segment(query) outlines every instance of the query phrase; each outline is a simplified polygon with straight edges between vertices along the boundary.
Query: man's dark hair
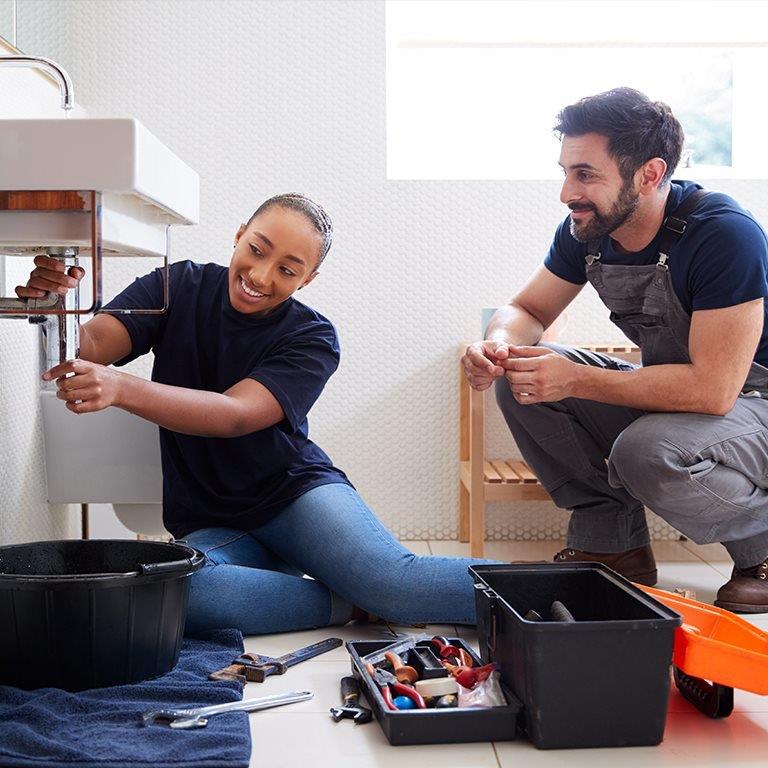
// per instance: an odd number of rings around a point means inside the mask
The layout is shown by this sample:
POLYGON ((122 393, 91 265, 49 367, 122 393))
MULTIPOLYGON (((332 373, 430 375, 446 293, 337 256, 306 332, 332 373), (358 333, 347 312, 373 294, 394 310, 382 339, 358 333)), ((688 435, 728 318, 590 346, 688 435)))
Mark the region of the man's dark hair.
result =
POLYGON ((304 215, 312 224, 322 238, 319 258, 317 268, 322 263, 331 247, 333 235, 333 226, 330 218, 326 211, 318 204, 304 195, 296 193, 286 193, 271 197, 261 204, 248 220, 247 227, 261 213, 275 206, 296 210, 304 215))
POLYGON ((599 134, 608 138, 608 151, 616 161, 621 175, 625 182, 631 180, 637 169, 650 159, 658 157, 666 161, 667 169, 660 186, 668 183, 680 160, 684 139, 683 129, 668 105, 662 102, 653 102, 641 92, 627 87, 622 87, 582 99, 559 112, 554 130, 560 139, 565 136, 573 137, 593 133, 599 134))

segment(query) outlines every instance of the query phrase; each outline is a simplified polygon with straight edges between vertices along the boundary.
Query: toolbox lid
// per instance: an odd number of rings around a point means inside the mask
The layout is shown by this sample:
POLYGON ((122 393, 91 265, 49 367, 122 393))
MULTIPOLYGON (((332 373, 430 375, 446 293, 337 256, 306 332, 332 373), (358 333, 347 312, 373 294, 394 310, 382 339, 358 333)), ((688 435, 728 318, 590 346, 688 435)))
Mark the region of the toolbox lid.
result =
POLYGON ((588 631, 603 628, 608 624, 631 622, 650 628, 654 625, 665 626, 679 626, 682 622, 681 615, 601 563, 578 562, 569 564, 549 563, 520 563, 470 566, 469 571, 475 581, 475 588, 482 591, 490 598, 496 598, 532 631, 588 631), (547 618, 551 604, 555 599, 564 604, 574 616, 576 622, 540 621, 529 621, 524 618, 530 609, 547 618))

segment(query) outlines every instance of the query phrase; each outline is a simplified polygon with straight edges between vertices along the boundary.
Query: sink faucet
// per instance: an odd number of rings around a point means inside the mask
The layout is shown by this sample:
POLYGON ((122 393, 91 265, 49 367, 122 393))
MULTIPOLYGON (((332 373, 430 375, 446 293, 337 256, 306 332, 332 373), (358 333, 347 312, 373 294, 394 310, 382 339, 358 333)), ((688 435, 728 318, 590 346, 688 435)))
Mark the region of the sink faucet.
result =
MULTIPOLYGON (((42 332, 42 349, 43 365, 46 369, 57 363, 78 356, 78 321, 75 315, 56 315, 34 316, 34 308, 47 309, 58 307, 62 309, 79 308, 79 289, 75 288, 64 298, 51 293, 43 299, 31 300, 22 300, 3 297, 0 301, 0 308, 7 310, 20 309, 20 314, 4 314, 3 317, 22 317, 41 324, 42 332)), ((42 69, 53 77, 59 85, 62 109, 66 111, 71 110, 74 104, 73 85, 68 73, 57 63, 47 58, 20 54, 0 55, 0 66, 26 67, 42 69)), ((66 263, 77 263, 77 249, 44 248, 40 250, 61 259, 66 263)))
POLYGON ((0 66, 28 67, 42 69, 52 76, 58 83, 60 89, 62 109, 67 110, 72 109, 74 101, 72 82, 67 72, 57 63, 47 58, 20 54, 0 55, 0 66))

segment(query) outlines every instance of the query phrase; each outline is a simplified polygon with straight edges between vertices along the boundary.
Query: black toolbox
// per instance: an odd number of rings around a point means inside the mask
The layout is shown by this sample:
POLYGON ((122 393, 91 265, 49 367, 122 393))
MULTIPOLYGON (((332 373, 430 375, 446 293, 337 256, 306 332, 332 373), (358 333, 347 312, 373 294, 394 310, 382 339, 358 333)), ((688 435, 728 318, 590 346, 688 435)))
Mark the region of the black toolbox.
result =
POLYGON ((667 709, 674 633, 682 621, 681 617, 602 564, 577 562, 570 564, 543 563, 471 566, 469 570, 475 579, 478 631, 483 662, 497 661, 503 681, 523 703, 523 727, 529 739, 539 748, 605 747, 655 745, 662 741, 667 709), (554 600, 564 603, 576 621, 534 621, 523 618, 531 609, 546 618, 554 600))
MULTIPOLYGON (((481 708, 463 708, 392 711, 387 708, 380 691, 365 669, 362 657, 380 650, 390 645, 390 641, 350 641, 345 644, 350 654, 353 674, 360 680, 361 689, 390 744, 395 745, 406 745, 511 740, 515 738, 521 706, 519 700, 502 684, 508 706, 481 708)), ((469 652, 477 667, 481 664, 475 652, 460 638, 448 638, 449 643, 469 652)), ((428 642, 416 645, 429 647, 428 642)))

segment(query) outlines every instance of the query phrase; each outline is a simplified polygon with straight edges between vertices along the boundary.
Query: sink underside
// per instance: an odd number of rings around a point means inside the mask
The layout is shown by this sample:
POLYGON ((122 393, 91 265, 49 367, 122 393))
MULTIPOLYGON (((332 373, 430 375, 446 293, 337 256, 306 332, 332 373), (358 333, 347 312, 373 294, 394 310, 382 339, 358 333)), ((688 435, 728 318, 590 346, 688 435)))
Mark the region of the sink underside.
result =
MULTIPOLYGON (((165 229, 169 225, 197 224, 199 212, 199 176, 135 119, 109 118, 85 118, 80 119, 34 119, 0 120, 0 193, 51 190, 95 191, 102 193, 102 242, 105 255, 163 255, 166 251, 165 229)), ((84 210, 27 210, 5 206, 0 203, 0 244, 21 252, 43 246, 70 245, 88 249, 91 244, 91 214, 84 210)))

